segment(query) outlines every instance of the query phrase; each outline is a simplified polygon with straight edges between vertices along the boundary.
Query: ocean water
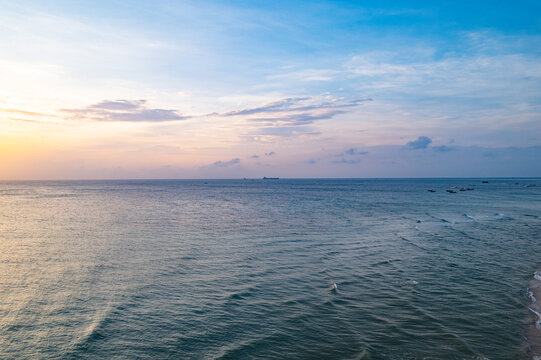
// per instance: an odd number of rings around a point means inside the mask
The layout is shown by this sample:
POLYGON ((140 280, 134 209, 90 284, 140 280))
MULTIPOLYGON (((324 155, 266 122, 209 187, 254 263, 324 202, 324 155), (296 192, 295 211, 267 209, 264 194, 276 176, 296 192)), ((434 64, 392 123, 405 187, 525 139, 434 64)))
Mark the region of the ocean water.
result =
POLYGON ((228 180, 0 182, 0 359, 493 359, 533 359, 536 349, 536 318, 531 288, 536 289, 534 273, 541 265, 541 179, 468 179, 384 180, 228 180), (474 191, 458 191, 462 187, 472 187, 474 191), (456 185, 455 194, 444 191, 456 185))

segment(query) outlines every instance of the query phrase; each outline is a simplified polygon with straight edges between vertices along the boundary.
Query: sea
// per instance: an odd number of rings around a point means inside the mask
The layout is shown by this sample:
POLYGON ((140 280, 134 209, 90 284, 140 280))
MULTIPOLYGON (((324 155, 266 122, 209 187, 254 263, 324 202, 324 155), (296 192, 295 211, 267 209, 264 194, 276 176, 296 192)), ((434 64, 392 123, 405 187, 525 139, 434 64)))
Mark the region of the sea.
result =
POLYGON ((57 181, 0 182, 0 359, 533 359, 541 355, 541 313, 535 296, 541 289, 541 209, 541 178, 491 179, 288 179, 57 181))

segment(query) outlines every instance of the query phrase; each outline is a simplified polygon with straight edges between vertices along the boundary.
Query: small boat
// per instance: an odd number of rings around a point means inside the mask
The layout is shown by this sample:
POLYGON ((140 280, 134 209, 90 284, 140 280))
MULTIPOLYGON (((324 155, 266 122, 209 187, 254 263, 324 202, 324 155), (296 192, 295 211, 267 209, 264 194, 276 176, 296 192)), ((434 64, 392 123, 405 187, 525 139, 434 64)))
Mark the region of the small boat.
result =
POLYGON ((451 193, 456 193, 456 191, 452 190, 448 190, 450 189, 446 190, 446 192, 451 193))
POLYGON ((436 192, 436 190, 430 189, 426 190, 429 192, 433 192, 431 193, 436 192))

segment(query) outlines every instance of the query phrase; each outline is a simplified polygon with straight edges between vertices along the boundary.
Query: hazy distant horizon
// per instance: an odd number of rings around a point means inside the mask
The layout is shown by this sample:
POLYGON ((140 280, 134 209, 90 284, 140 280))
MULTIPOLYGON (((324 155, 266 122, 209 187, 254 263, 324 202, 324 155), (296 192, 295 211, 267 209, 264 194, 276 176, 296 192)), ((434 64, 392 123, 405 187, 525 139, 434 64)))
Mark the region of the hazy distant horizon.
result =
POLYGON ((391 177, 330 177, 293 177, 267 176, 267 180, 262 177, 246 177, 224 178, 87 178, 83 179, 71 178, 59 178, 29 179, 0 179, 0 182, 21 182, 60 181, 58 182, 67 181, 81 182, 88 181, 172 181, 211 181, 215 180, 226 181, 241 181, 264 180, 272 181, 281 180, 474 180, 480 182, 484 180, 530 180, 536 180, 541 179, 541 176, 522 176, 478 177, 391 177))

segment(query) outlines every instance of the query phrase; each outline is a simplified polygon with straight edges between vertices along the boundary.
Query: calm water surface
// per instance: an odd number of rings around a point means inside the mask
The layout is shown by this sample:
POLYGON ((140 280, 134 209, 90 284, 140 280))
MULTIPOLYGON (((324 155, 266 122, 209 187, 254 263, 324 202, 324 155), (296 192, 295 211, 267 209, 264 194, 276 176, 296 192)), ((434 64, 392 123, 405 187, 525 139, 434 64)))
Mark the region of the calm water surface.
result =
POLYGON ((69 182, 0 182, 0 358, 13 359, 284 359, 531 359, 534 355, 528 345, 528 332, 534 327, 527 289, 535 271, 541 264, 541 180, 537 179, 491 179, 485 184, 479 179, 413 180, 278 180, 93 181, 69 182), (451 186, 457 186, 455 195, 444 191, 451 186), (473 191, 457 191, 462 187, 473 187, 473 191))

